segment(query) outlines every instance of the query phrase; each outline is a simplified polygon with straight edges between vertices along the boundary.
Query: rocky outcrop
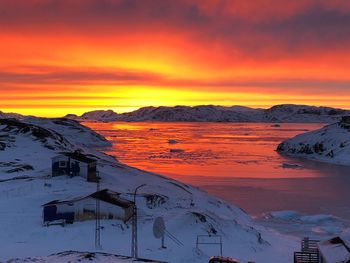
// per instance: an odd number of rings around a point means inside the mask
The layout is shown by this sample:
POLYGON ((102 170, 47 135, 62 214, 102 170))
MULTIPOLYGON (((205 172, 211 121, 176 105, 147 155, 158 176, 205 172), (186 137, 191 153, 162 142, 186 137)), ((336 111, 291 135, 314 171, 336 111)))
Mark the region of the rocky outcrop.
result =
POLYGON ((350 130, 344 126, 343 122, 339 122, 324 127, 324 128, 314 131, 308 132, 287 140, 278 145, 277 151, 284 154, 301 157, 314 160, 339 164, 350 165, 350 130))

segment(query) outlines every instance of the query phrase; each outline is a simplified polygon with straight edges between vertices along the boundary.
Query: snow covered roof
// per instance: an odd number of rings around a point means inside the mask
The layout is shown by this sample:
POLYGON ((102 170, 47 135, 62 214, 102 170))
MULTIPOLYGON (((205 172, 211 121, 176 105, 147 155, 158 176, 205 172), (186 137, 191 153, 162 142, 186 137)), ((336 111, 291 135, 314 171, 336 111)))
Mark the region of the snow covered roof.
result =
POLYGON ((345 235, 344 235, 341 237, 345 245, 348 247, 348 248, 350 252, 350 233, 349 233, 345 235))
POLYGON ((78 197, 72 199, 62 200, 54 200, 49 202, 42 205, 43 207, 53 205, 71 203, 77 202, 88 198, 94 198, 123 208, 128 208, 134 204, 130 201, 119 197, 120 194, 116 192, 112 191, 108 189, 103 189, 103 190, 96 192, 86 196, 78 197))
POLYGON ((106 189, 99 191, 92 194, 90 196, 96 199, 119 206, 124 208, 128 208, 134 204, 133 202, 119 197, 120 194, 116 192, 106 189))
POLYGON ((344 237, 345 241, 340 237, 336 237, 329 240, 323 241, 319 243, 319 250, 322 256, 325 260, 328 263, 346 263, 350 262, 350 249, 348 245, 350 240, 344 237))
POLYGON ((52 158, 54 160, 62 158, 64 156, 66 156, 72 159, 73 159, 86 163, 95 163, 96 161, 97 160, 88 157, 84 154, 76 151, 77 152, 73 152, 63 153, 52 158))

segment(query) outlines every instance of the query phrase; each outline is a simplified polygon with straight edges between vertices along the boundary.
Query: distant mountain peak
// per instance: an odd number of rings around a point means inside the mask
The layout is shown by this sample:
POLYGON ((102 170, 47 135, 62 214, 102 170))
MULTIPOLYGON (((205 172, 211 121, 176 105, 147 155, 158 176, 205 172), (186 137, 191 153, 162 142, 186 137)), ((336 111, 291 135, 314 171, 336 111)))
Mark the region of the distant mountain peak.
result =
POLYGON ((19 119, 24 117, 23 115, 16 113, 7 113, 0 111, 0 119, 6 118, 10 118, 19 119))

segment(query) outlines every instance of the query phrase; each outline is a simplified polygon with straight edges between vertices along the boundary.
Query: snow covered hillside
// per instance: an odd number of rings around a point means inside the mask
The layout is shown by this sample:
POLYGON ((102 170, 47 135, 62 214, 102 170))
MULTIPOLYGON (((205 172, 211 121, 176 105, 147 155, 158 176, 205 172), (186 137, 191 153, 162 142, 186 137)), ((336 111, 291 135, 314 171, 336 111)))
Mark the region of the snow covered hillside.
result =
MULTIPOLYGON (((113 158, 95 150, 91 145, 100 146, 106 145, 106 140, 75 121, 63 119, 45 119, 32 117, 24 120, 0 119, 0 208, 2 212, 0 216, 0 244, 1 248, 0 261, 16 258, 39 257, 44 262, 47 255, 64 251, 95 251, 95 221, 74 222, 63 227, 58 225, 47 227, 42 226, 42 205, 53 200, 61 200, 89 194, 96 191, 96 184, 87 182, 81 177, 70 178, 65 176, 51 178, 51 158, 61 152, 79 150, 91 158, 96 158, 101 179, 101 189, 107 188, 120 193, 122 197, 131 200, 134 189, 141 184, 147 184, 138 191, 137 200, 139 219, 138 225, 139 241, 139 257, 174 262, 207 262, 210 256, 219 254, 218 246, 202 246, 196 249, 196 235, 220 235, 223 240, 223 255, 237 258, 244 262, 251 260, 261 263, 268 262, 292 262, 292 253, 299 245, 297 240, 264 228, 258 225, 238 207, 213 197, 198 189, 170 179, 129 167, 118 162, 113 158), (166 249, 160 249, 160 241, 153 237, 152 227, 154 219, 159 216, 163 216, 168 231, 182 243, 176 244, 166 236, 166 249)), ((130 255, 131 239, 131 223, 114 220, 101 220, 101 238, 102 252, 123 255, 130 255)))
POLYGON ((277 149, 280 153, 296 156, 298 156, 319 161, 345 165, 350 165, 350 125, 340 122, 338 122, 324 127, 318 130, 305 133, 285 141, 280 144, 277 149))
POLYGON ((89 147, 102 147, 112 145, 104 137, 96 133, 89 128, 79 124, 79 122, 70 119, 62 118, 54 118, 50 119, 46 118, 30 117, 22 118, 22 122, 30 124, 38 125, 41 127, 52 130, 57 132, 66 138, 75 142, 81 145, 89 147))
POLYGON ((202 122, 269 122, 306 123, 310 122, 319 123, 332 123, 338 121, 341 117, 350 113, 350 111, 326 107, 320 107, 301 105, 293 105, 286 104, 274 106, 268 109, 255 109, 247 107, 239 106, 226 107, 220 106, 207 105, 190 107, 188 106, 162 107, 145 107, 129 113, 117 114, 110 110, 106 111, 95 111, 86 113, 79 117, 70 117, 75 119, 103 121, 129 121, 133 122, 142 121, 158 121, 175 122, 179 121, 202 122))
POLYGON ((333 123, 339 121, 341 117, 346 115, 350 115, 350 111, 346 110, 328 107, 320 107, 301 105, 284 104, 282 105, 277 105, 265 110, 265 115, 268 121, 274 122, 303 123, 313 122, 316 123, 333 123))

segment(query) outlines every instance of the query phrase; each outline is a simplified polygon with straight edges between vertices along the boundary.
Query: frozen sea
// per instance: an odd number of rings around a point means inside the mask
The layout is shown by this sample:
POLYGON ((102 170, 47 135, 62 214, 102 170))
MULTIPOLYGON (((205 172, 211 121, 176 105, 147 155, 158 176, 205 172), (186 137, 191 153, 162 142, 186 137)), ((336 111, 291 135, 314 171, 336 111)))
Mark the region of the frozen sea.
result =
POLYGON ((294 227, 284 228, 284 232, 294 232, 299 231, 301 235, 334 234, 349 226, 350 214, 350 167, 326 164, 292 158, 280 155, 275 150, 280 142, 295 135, 323 127, 325 124, 282 124, 278 125, 266 123, 164 123, 152 122, 130 123, 119 122, 111 123, 84 122, 85 124, 104 136, 113 143, 113 147, 101 149, 107 153, 115 156, 119 161, 134 167, 168 176, 189 184, 195 185, 211 194, 238 205, 244 210, 264 223, 279 226, 289 222, 295 222, 294 227), (301 222, 309 225, 304 229, 297 225, 301 222), (270 213, 274 211, 279 213, 270 213))

